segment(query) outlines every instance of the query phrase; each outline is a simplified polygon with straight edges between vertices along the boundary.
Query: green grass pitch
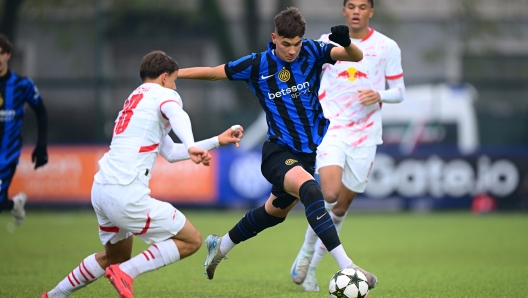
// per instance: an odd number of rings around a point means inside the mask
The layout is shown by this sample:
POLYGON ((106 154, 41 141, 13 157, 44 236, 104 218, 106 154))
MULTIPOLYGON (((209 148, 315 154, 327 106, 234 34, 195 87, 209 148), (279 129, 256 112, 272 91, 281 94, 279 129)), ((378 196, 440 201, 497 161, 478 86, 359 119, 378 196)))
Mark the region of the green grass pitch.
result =
MULTIPOLYGON (((380 283, 370 294, 370 298, 386 297, 528 297, 528 217, 524 214, 496 214, 477 216, 469 213, 397 214, 370 214, 350 213, 346 220, 341 236, 346 251, 355 262, 378 276, 380 283)), ((317 293, 304 293, 301 287, 292 283, 289 274, 290 267, 303 240, 306 223, 303 212, 293 212, 285 222, 234 248, 218 268, 214 280, 207 280, 202 265, 207 251, 203 246, 195 255, 154 272, 140 276, 134 283, 135 297, 328 297, 327 287, 330 277, 339 269, 329 254, 325 257, 317 273, 321 291, 317 293)), ((51 289, 87 256, 102 249, 98 237, 96 217, 92 212, 29 212, 23 225, 13 230, 10 214, 6 212, 0 215, 0 254, 2 258, 0 269, 0 297, 38 297, 43 291, 51 289)), ((245 211, 183 211, 202 233, 203 238, 212 233, 225 234, 243 215, 245 211)), ((93 284, 75 293, 71 297, 117 297, 116 292, 106 279, 102 278, 93 284)), ((135 238, 134 255, 149 247, 135 238)))

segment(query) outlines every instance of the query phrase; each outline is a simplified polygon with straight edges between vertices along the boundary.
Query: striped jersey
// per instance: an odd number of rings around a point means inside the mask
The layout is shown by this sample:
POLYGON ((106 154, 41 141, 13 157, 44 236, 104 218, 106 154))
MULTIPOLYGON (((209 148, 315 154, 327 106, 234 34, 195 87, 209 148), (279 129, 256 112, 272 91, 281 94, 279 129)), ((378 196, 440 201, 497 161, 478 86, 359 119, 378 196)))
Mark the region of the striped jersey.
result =
POLYGON ((321 142, 328 128, 329 121, 324 117, 322 107, 318 100, 318 96, 322 66, 326 63, 332 64, 336 62, 330 58, 330 52, 334 45, 308 39, 303 39, 300 52, 296 60, 290 63, 280 59, 274 55, 275 44, 269 42, 267 51, 251 54, 225 64, 225 72, 229 80, 242 80, 246 82, 257 97, 265 113, 268 126, 268 139, 281 145, 287 146, 295 152, 313 153, 321 142))
POLYGON ((4 165, 18 162, 22 146, 22 127, 24 115, 24 104, 27 103, 35 108, 42 100, 37 88, 33 81, 29 78, 20 76, 14 72, 8 70, 7 74, 0 78, 0 164, 4 165))

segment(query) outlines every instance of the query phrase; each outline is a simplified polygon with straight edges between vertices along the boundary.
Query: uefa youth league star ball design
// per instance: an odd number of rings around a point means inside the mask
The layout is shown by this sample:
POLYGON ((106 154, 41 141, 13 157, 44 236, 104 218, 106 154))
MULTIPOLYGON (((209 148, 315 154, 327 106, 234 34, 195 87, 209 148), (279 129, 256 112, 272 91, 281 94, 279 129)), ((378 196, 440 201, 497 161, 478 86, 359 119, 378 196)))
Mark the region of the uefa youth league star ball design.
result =
POLYGON ((330 281, 329 288, 330 298, 365 298, 368 293, 368 286, 367 279, 363 273, 354 269, 348 268, 340 270, 334 274, 330 281))

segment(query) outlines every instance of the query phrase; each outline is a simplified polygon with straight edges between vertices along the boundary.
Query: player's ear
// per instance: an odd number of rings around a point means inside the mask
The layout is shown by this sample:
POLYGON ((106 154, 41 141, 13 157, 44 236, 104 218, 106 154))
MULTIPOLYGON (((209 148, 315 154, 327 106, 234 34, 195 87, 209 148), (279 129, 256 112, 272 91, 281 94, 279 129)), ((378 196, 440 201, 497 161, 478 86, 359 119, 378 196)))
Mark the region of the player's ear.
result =
POLYGON ((160 75, 162 86, 166 86, 168 77, 168 74, 169 73, 165 72, 160 75))
POLYGON ((273 43, 276 44, 276 35, 273 31, 271 34, 271 38, 273 43))
POLYGON ((369 18, 372 18, 374 14, 374 9, 372 8, 370 12, 369 18))

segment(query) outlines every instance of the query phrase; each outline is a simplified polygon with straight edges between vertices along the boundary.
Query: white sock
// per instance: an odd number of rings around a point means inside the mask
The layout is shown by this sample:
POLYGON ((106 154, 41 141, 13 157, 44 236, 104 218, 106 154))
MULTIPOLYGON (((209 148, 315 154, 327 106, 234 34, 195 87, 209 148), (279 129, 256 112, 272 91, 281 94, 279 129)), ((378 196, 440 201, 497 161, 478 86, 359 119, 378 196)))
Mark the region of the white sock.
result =
POLYGON ((313 230, 309 224, 305 233, 305 237, 304 242, 301 248, 301 252, 302 252, 307 255, 313 254, 314 250, 314 246, 317 240, 319 239, 317 235, 313 230))
MULTIPOLYGON (((312 258, 310 265, 310 267, 316 268, 319 264, 327 252, 326 248, 320 239, 319 238, 314 246, 315 248, 315 252, 312 258)), ((339 233, 343 225, 344 220, 347 214, 346 212, 344 216, 340 217, 336 215, 332 212, 330 211, 329 213, 331 216, 334 222, 334 224, 338 233, 339 233)))
POLYGON ((354 264, 350 258, 349 258, 344 250, 342 245, 339 245, 331 251, 330 252, 330 253, 334 258, 338 264, 341 270, 342 269, 347 268, 347 266, 354 264))
POLYGON ((343 225, 344 219, 346 218, 347 214, 346 212, 343 216, 338 216, 334 214, 334 213, 330 211, 329 213, 332 218, 337 231, 339 233, 343 225))
POLYGON ((324 256, 327 252, 327 250, 326 248, 320 239, 318 239, 315 245, 315 251, 310 263, 309 267, 314 269, 317 268, 324 256))
POLYGON ((229 236, 229 233, 227 233, 227 234, 223 236, 221 242, 220 247, 220 251, 224 256, 236 245, 231 239, 229 236))
POLYGON ((105 271, 97 262, 95 258, 95 254, 92 254, 84 259, 79 266, 78 266, 65 278, 53 289, 47 293, 49 298, 61 298, 70 296, 73 292, 86 286, 104 275, 105 271))
POLYGON ((325 204, 325 208, 327 211, 331 211, 333 207, 337 204, 337 201, 333 203, 329 203, 325 201, 324 204, 325 204))
POLYGON ((145 273, 153 271, 175 262, 181 258, 177 247, 175 243, 171 238, 167 240, 154 244, 140 254, 127 261, 120 264, 119 266, 122 271, 126 273, 134 279, 138 276, 145 273))

